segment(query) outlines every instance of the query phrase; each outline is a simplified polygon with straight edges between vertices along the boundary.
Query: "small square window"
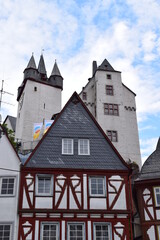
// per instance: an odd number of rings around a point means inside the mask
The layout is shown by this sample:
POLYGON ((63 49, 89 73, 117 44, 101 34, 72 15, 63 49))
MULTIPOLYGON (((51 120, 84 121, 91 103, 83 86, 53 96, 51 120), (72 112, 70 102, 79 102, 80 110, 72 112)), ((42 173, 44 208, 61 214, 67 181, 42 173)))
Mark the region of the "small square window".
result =
POLYGON ((88 139, 79 139, 78 142, 78 154, 81 155, 90 155, 90 143, 88 139))
POLYGON ((112 78, 111 79, 111 74, 107 74, 106 77, 107 79, 111 80, 112 78))
POLYGON ((48 222, 46 223, 42 223, 41 228, 41 237, 42 235, 41 239, 48 240, 58 240, 59 238, 59 227, 58 223, 48 222))
POLYGON ((111 225, 108 223, 94 223, 94 240, 102 240, 100 239, 110 240, 111 238, 111 225))
POLYGON ((11 224, 5 224, 1 223, 0 226, 0 240, 11 240, 11 224))
POLYGON ((110 140, 110 141, 114 142, 118 142, 117 131, 107 130, 107 135, 110 140))
POLYGON ((50 195, 52 194, 52 190, 53 186, 52 178, 49 174, 48 176, 46 175, 37 175, 37 195, 50 195))
POLYGON ((82 95, 83 100, 87 100, 87 93, 85 92, 83 92, 82 95))
POLYGON ((68 223, 68 240, 83 240, 85 239, 84 234, 84 223, 68 223))
POLYGON ((155 201, 156 206, 160 206, 160 187, 154 187, 155 201))
POLYGON ((73 139, 62 139, 62 154, 67 154, 72 155, 73 153, 73 139))
POLYGON ((3 195, 6 196, 6 195, 9 196, 13 196, 15 192, 15 177, 2 177, 0 180, 0 195, 3 196, 3 195))
POLYGON ((110 95, 113 96, 113 86, 111 85, 106 85, 106 95, 110 95))
POLYGON ((90 177, 90 196, 105 196, 105 177, 101 176, 96 176, 98 177, 94 176, 96 177, 90 177))

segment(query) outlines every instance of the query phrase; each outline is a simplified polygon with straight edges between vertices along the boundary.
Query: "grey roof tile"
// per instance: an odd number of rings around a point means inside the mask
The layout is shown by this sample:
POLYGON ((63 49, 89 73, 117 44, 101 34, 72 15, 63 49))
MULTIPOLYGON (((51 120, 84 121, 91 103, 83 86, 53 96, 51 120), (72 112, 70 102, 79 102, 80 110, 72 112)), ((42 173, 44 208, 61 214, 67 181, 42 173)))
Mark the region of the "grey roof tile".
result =
POLYGON ((56 61, 55 61, 51 75, 52 76, 56 76, 54 75, 58 76, 61 76, 61 73, 60 72, 57 64, 56 61))
POLYGON ((41 55, 40 58, 38 66, 38 69, 39 73, 46 74, 46 70, 44 60, 43 55, 41 55))
POLYGON ((127 164, 124 162, 120 156, 106 136, 96 121, 86 108, 77 94, 78 93, 74 93, 71 98, 66 105, 48 131, 35 150, 27 161, 25 165, 26 167, 51 168, 78 169, 91 169, 114 170, 128 170, 127 164), (62 155, 62 138, 70 138, 74 139, 74 155, 62 155), (86 138, 90 140, 90 155, 78 155, 78 139, 85 139, 86 138))
POLYGON ((160 178, 160 138, 159 138, 156 149, 147 159, 143 165, 142 170, 141 168, 141 173, 138 180, 153 179, 160 178))
POLYGON ((36 69, 36 65, 35 60, 33 55, 32 55, 27 66, 27 68, 31 68, 36 69))
POLYGON ((114 69, 109 62, 105 59, 104 60, 100 66, 99 65, 98 70, 112 71, 116 71, 114 69))

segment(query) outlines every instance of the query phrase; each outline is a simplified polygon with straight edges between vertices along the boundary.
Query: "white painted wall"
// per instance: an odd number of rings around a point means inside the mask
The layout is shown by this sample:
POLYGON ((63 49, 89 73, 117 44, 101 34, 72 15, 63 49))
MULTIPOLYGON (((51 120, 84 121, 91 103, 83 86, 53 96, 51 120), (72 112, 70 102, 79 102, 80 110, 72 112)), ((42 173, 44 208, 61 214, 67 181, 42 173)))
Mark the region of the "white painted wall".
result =
POLYGON ((18 216, 17 212, 18 206, 19 183, 19 176, 20 162, 15 152, 10 143, 5 135, 1 135, 3 136, 0 139, 0 178, 3 177, 15 177, 16 180, 15 185, 15 194, 12 196, 1 196, 0 194, 0 223, 12 223, 13 229, 13 239, 17 239, 18 237, 18 216), (11 170, 13 171, 8 171, 11 170))
POLYGON ((56 88, 48 85, 37 82, 31 81, 32 80, 27 80, 25 87, 23 91, 24 97, 23 104, 21 110, 19 104, 18 105, 17 119, 16 130, 16 138, 21 139, 23 143, 25 141, 24 148, 26 149, 30 147, 30 143, 28 146, 26 142, 30 142, 33 141, 33 124, 36 123, 40 123, 44 121, 44 119, 49 120, 50 120, 53 114, 58 113, 61 111, 61 89, 56 88), (37 87, 37 91, 33 91, 35 87, 37 87))

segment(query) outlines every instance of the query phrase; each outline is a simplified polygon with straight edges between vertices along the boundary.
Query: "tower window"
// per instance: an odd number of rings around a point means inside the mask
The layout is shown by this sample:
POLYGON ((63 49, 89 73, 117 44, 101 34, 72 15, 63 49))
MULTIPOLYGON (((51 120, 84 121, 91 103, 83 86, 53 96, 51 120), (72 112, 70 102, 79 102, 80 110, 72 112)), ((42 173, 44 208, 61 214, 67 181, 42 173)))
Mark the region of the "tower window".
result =
POLYGON ((112 95, 113 97, 113 86, 111 85, 106 85, 106 95, 112 95))
POLYGON ((119 114, 118 104, 116 104, 104 103, 104 114, 107 115, 111 115, 118 116, 119 114))
POLYGON ((111 79, 111 74, 107 74, 106 77, 107 79, 111 80, 112 78, 111 79))
POLYGON ((37 91, 37 87, 34 87, 34 91, 37 91))
POLYGON ((87 100, 87 93, 85 92, 83 92, 82 95, 83 100, 87 100))
POLYGON ((110 140, 110 141, 114 142, 118 142, 117 133, 117 131, 107 130, 107 135, 110 140))

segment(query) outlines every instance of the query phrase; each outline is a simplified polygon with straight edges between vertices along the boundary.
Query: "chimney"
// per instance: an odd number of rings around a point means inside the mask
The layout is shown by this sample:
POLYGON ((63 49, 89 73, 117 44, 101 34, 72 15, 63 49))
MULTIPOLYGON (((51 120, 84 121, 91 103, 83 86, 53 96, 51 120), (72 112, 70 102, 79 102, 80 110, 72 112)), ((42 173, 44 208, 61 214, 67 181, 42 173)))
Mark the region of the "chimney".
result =
POLYGON ((98 62, 94 61, 93 62, 92 68, 93 66, 92 71, 93 76, 94 75, 97 69, 97 63, 98 62))

